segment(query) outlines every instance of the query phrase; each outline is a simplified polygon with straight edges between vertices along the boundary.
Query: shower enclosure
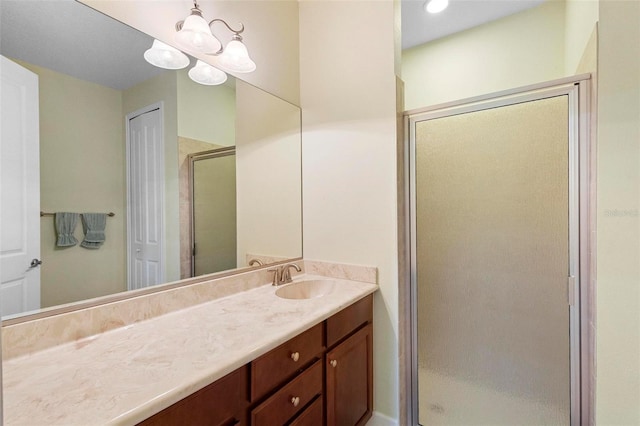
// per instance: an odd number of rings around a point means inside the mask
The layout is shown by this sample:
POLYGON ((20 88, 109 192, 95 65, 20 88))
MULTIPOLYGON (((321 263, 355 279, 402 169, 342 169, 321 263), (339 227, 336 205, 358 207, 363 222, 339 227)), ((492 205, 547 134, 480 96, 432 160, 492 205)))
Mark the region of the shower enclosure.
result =
POLYGON ((191 234, 192 250, 192 276, 196 276, 237 268, 236 173, 236 162, 235 147, 228 147, 193 154, 189 155, 191 218, 192 230, 191 234))
POLYGON ((580 314, 579 143, 585 132, 578 119, 581 86, 572 82, 491 96, 408 114, 411 266, 413 425, 580 425, 580 314))

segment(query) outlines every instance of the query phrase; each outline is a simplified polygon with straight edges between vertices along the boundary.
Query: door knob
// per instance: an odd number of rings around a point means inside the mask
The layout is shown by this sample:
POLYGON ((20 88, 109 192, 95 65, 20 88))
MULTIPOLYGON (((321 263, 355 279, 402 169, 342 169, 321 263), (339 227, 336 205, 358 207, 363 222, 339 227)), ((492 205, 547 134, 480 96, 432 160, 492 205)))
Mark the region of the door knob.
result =
POLYGON ((30 268, 34 268, 42 264, 42 261, 36 258, 33 258, 30 264, 30 268))

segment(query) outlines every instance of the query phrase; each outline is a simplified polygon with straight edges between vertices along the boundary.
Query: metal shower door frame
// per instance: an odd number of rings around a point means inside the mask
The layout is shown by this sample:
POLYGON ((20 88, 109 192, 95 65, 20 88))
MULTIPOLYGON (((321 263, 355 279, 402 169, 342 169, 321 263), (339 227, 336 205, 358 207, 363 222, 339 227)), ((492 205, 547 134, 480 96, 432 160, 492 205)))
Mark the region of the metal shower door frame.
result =
POLYGON ((192 153, 187 156, 188 170, 188 182, 189 188, 188 192, 189 196, 189 220, 190 234, 189 232, 190 241, 189 245, 191 253, 190 254, 190 277, 195 277, 195 258, 196 254, 195 241, 195 210, 194 206, 195 198, 194 190, 195 182, 195 162, 198 161, 237 155, 236 154, 236 146, 231 146, 227 147, 217 148, 216 149, 192 153))
POLYGON ((577 76, 476 97, 431 107, 408 111, 404 115, 405 146, 404 159, 406 180, 404 186, 408 216, 407 245, 406 249, 409 254, 408 289, 410 316, 408 327, 408 357, 404 360, 409 363, 408 374, 410 383, 406 384, 409 424, 418 426, 417 286, 416 234, 416 203, 415 130, 418 122, 475 112, 566 95, 568 99, 568 116, 569 236, 569 262, 568 293, 570 337, 570 422, 572 426, 578 426, 588 419, 591 411, 591 390, 592 358, 589 335, 590 316, 588 311, 590 278, 590 230, 592 226, 590 212, 592 208, 590 185, 590 128, 589 124, 590 110, 589 74, 577 76))

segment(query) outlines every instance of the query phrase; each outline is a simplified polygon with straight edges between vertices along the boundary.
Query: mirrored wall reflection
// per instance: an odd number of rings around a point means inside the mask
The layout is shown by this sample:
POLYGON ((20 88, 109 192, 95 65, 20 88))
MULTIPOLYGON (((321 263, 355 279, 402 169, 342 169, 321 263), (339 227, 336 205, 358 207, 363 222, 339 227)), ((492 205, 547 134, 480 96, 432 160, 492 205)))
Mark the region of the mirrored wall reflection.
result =
MULTIPOLYGON (((162 251, 159 255, 164 283, 199 274, 246 267, 250 258, 273 259, 295 258, 302 255, 301 218, 300 112, 299 108, 231 76, 224 85, 205 86, 194 83, 187 75, 188 70, 168 71, 151 66, 142 57, 154 39, 74 1, 36 1, 4 0, 0 3, 2 19, 0 53, 38 76, 40 139, 40 210, 48 212, 114 212, 116 216, 108 218, 105 231, 106 241, 98 250, 88 250, 78 245, 64 248, 56 246, 56 232, 53 218, 46 216, 40 219, 41 271, 40 293, 42 308, 98 297, 128 290, 129 260, 127 247, 132 229, 127 220, 128 200, 131 195, 127 177, 132 171, 128 165, 126 117, 155 104, 162 105, 163 146, 161 150, 164 179, 161 183, 162 251), (231 178, 225 196, 230 196, 230 185, 235 186, 235 212, 227 211, 227 235, 212 231, 218 223, 212 217, 200 222, 194 238, 235 238, 235 254, 224 254, 224 259, 207 259, 208 267, 193 266, 191 256, 193 248, 191 213, 193 201, 189 188, 189 155, 235 146, 235 183, 231 178), (235 232, 230 218, 235 215, 235 232)), ((207 199, 202 194, 198 200, 221 207, 231 203, 207 199)), ((82 242, 83 232, 80 225, 75 228, 75 237, 82 242)), ((215 171, 207 179, 215 181, 220 178, 215 171)))
MULTIPOLYGON (((235 146, 208 151, 204 151, 189 155, 191 219, 192 230, 191 235, 191 254, 184 264, 191 266, 190 275, 201 275, 235 268, 237 263, 236 200, 236 167, 235 146)), ((184 142, 181 137, 180 143, 184 142)))

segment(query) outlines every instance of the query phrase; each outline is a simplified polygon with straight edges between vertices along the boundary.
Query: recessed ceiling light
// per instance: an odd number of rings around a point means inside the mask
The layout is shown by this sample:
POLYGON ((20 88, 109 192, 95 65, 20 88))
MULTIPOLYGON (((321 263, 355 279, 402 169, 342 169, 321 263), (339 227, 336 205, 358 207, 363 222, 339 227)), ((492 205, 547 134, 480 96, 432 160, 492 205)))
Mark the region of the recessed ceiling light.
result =
POLYGON ((446 9, 449 3, 449 0, 430 0, 425 3, 425 10, 428 12, 433 14, 438 13, 446 9))

